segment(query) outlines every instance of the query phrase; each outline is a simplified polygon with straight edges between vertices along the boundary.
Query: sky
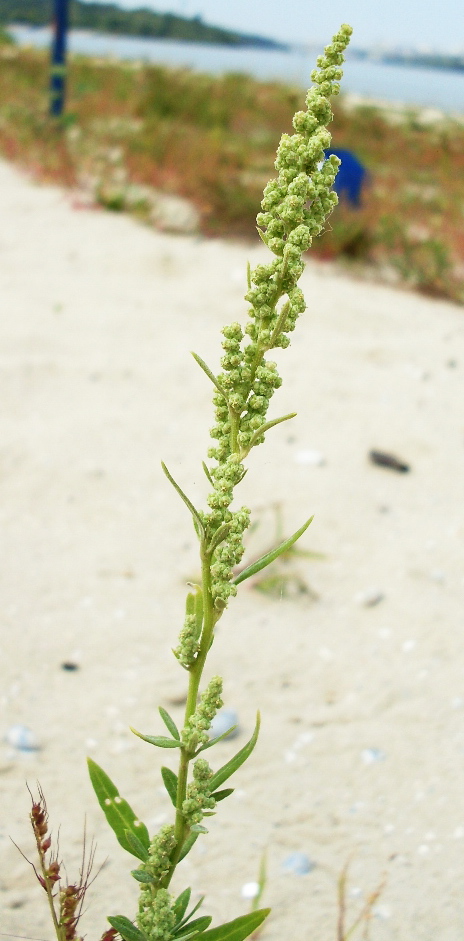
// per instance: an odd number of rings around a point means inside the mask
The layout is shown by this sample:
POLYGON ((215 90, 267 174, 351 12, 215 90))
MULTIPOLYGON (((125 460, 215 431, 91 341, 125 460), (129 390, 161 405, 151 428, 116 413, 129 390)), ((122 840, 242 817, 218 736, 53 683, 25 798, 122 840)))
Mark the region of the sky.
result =
POLYGON ((426 48, 447 51, 464 50, 464 16, 462 0, 443 0, 427 3, 427 0, 385 0, 380 9, 380 0, 111 0, 127 8, 148 7, 160 12, 170 12, 190 17, 198 15, 211 24, 266 36, 284 41, 307 43, 318 42, 327 43, 342 21, 350 23, 354 27, 353 46, 368 47, 381 44, 391 46, 426 48))

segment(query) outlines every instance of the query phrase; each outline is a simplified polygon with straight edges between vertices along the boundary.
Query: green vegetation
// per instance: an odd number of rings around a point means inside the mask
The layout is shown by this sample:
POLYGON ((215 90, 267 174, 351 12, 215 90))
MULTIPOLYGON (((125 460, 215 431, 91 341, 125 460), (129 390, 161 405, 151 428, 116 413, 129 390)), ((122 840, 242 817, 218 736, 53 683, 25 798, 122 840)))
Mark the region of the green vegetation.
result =
MULTIPOLYGON (((201 231, 207 235, 256 238, 255 209, 263 186, 273 172, 275 148, 282 128, 289 130, 301 91, 275 82, 258 82, 245 75, 212 76, 136 63, 117 63, 70 56, 67 112, 62 124, 52 123, 48 115, 48 58, 45 53, 4 46, 0 52, 0 152, 30 169, 38 178, 87 189, 87 196, 115 209, 133 211, 143 220, 150 221, 148 193, 155 190, 187 197, 199 210, 201 231)), ((426 125, 417 110, 387 111, 367 105, 349 107, 340 99, 335 110, 333 146, 353 150, 370 173, 359 210, 351 208, 344 199, 312 252, 325 260, 339 259, 355 269, 438 296, 464 301, 463 231, 464 183, 464 126, 451 118, 426 125)))
MULTIPOLYGON (((143 7, 132 10, 123 9, 114 3, 83 2, 83 0, 70 0, 70 27, 136 36, 194 42, 224 44, 238 46, 259 46, 271 48, 285 48, 280 44, 262 37, 249 35, 209 25, 203 22, 200 16, 187 18, 169 13, 157 13, 150 9, 143 7)), ((25 23, 37 26, 47 25, 51 22, 53 13, 53 0, 0 0, 0 24, 25 23)))
MULTIPOLYGON (((269 261, 247 272, 248 321, 245 329, 236 321, 223 327, 221 369, 215 374, 195 352, 194 359, 212 385, 215 424, 210 433, 214 443, 208 452, 208 464, 202 462, 209 492, 203 509, 196 508, 163 464, 164 473, 183 503, 198 542, 201 577, 197 584, 190 583, 185 605, 185 618, 173 653, 184 672, 186 683, 186 706, 181 729, 163 707, 159 707, 159 724, 164 734, 148 735, 132 730, 140 739, 156 749, 164 749, 169 766, 160 767, 163 785, 172 804, 172 822, 163 825, 153 837, 104 770, 92 760, 88 761, 91 783, 107 822, 120 846, 130 855, 134 867, 130 872, 140 893, 136 917, 112 913, 100 941, 220 941, 241 941, 255 934, 270 912, 259 908, 212 928, 209 914, 193 918, 204 899, 190 909, 192 888, 178 889, 178 864, 187 856, 197 840, 206 838, 208 818, 215 815, 218 805, 234 792, 224 785, 252 754, 258 739, 260 716, 250 740, 221 767, 213 769, 203 755, 233 730, 211 739, 211 724, 222 704, 222 678, 216 675, 204 680, 210 664, 208 657, 221 618, 241 583, 263 570, 292 547, 312 522, 309 518, 290 538, 236 572, 244 552, 243 536, 250 523, 250 509, 235 504, 235 491, 247 473, 249 455, 279 423, 295 418, 295 413, 268 420, 269 403, 282 382, 277 365, 267 354, 287 348, 300 315, 306 310, 305 300, 298 283, 304 269, 302 254, 308 250, 338 201, 332 189, 340 161, 334 155, 323 161, 331 139, 327 126, 333 118, 329 98, 338 92, 344 53, 352 28, 343 25, 318 61, 306 102, 307 108, 293 115, 293 134, 282 134, 275 164, 277 176, 266 185, 256 221, 261 238, 269 250, 269 261)), ((69 882, 57 847, 51 842, 45 798, 39 787, 39 799, 32 802, 31 819, 38 855, 37 879, 45 892, 57 941, 82 941, 79 923, 90 878, 94 850, 83 858, 78 882, 69 882)), ((343 941, 368 919, 377 894, 373 894, 350 929, 345 930, 345 894, 346 870, 340 879, 338 938, 343 941)), ((265 871, 262 867, 259 888, 264 889, 265 871)), ((246 859, 246 848, 240 847, 239 854, 246 859)))

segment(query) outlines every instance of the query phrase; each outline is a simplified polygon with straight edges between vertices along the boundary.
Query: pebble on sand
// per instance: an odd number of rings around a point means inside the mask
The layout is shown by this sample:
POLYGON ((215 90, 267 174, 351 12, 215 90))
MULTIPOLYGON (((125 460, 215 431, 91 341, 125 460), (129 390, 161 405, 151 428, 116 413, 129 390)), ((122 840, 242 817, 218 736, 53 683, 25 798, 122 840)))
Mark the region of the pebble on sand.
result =
POLYGON ((40 747, 35 733, 27 726, 19 724, 15 724, 9 728, 5 736, 7 743, 19 751, 26 752, 37 751, 40 747))
POLYGON ((356 594, 354 599, 357 604, 364 607, 373 607, 380 603, 384 598, 384 593, 378 588, 371 587, 356 594))
POLYGON ((295 851, 287 856, 282 863, 282 870, 286 873, 294 875, 301 875, 309 873, 314 870, 316 866, 315 862, 312 861, 306 853, 299 851, 295 851))
POLYGON ((233 730, 226 737, 227 739, 236 737, 239 733, 237 712, 232 708, 223 708, 218 711, 212 722, 208 733, 211 740, 225 734, 229 729, 233 730))

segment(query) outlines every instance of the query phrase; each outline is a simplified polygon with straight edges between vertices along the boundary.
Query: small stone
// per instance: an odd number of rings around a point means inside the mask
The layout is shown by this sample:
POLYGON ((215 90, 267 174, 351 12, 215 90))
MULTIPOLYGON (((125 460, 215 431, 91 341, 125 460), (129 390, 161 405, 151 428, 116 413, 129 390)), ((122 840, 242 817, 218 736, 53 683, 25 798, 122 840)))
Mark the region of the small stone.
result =
POLYGON ((208 733, 210 740, 221 736, 234 726, 237 726, 226 737, 227 739, 236 737, 239 733, 238 722, 238 716, 235 710, 231 708, 223 708, 218 711, 212 722, 208 733))
POLYGON ((31 729, 26 726, 19 724, 17 724, 10 727, 6 734, 6 739, 7 743, 19 751, 28 752, 39 750, 40 746, 34 733, 31 729))
POLYGON ((406 473, 410 471, 410 466, 401 459, 392 454, 376 450, 371 450, 368 455, 370 462, 376 465, 396 471, 400 473, 406 473))
POLYGON ((355 602, 361 606, 366 607, 373 607, 380 603, 384 598, 383 592, 377 588, 372 587, 358 593, 355 597, 355 602))
POLYGON ((243 885, 241 889, 241 896, 246 899, 253 899, 257 897, 259 893, 260 889, 259 883, 255 882, 248 882, 243 885))
POLYGON ((305 450, 298 451, 295 456, 295 462, 302 465, 313 466, 322 466, 326 464, 325 456, 320 452, 316 450, 304 449, 305 450))
POLYGON ((288 855, 284 860, 282 864, 282 870, 286 873, 296 875, 303 875, 309 873, 314 870, 317 864, 310 859, 306 853, 297 851, 288 855))
POLYGON ((386 755, 381 749, 375 748, 366 748, 361 752, 361 756, 362 760, 365 765, 370 765, 375 763, 381 761, 385 760, 386 755))
POLYGON ((65 671, 70 672, 76 671, 79 669, 79 665, 76 663, 72 661, 64 661, 61 665, 61 669, 65 671))

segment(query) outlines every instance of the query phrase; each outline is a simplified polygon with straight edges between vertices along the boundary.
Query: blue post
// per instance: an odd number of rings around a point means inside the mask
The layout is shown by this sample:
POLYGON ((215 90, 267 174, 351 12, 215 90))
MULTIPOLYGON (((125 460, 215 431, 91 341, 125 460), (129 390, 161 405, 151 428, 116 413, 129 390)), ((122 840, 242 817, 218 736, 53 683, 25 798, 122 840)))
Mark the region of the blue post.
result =
POLYGON ((54 0, 54 17, 53 28, 54 32, 52 44, 51 57, 50 92, 50 114, 54 117, 60 117, 63 113, 65 98, 66 74, 66 46, 68 22, 68 0, 54 0))

